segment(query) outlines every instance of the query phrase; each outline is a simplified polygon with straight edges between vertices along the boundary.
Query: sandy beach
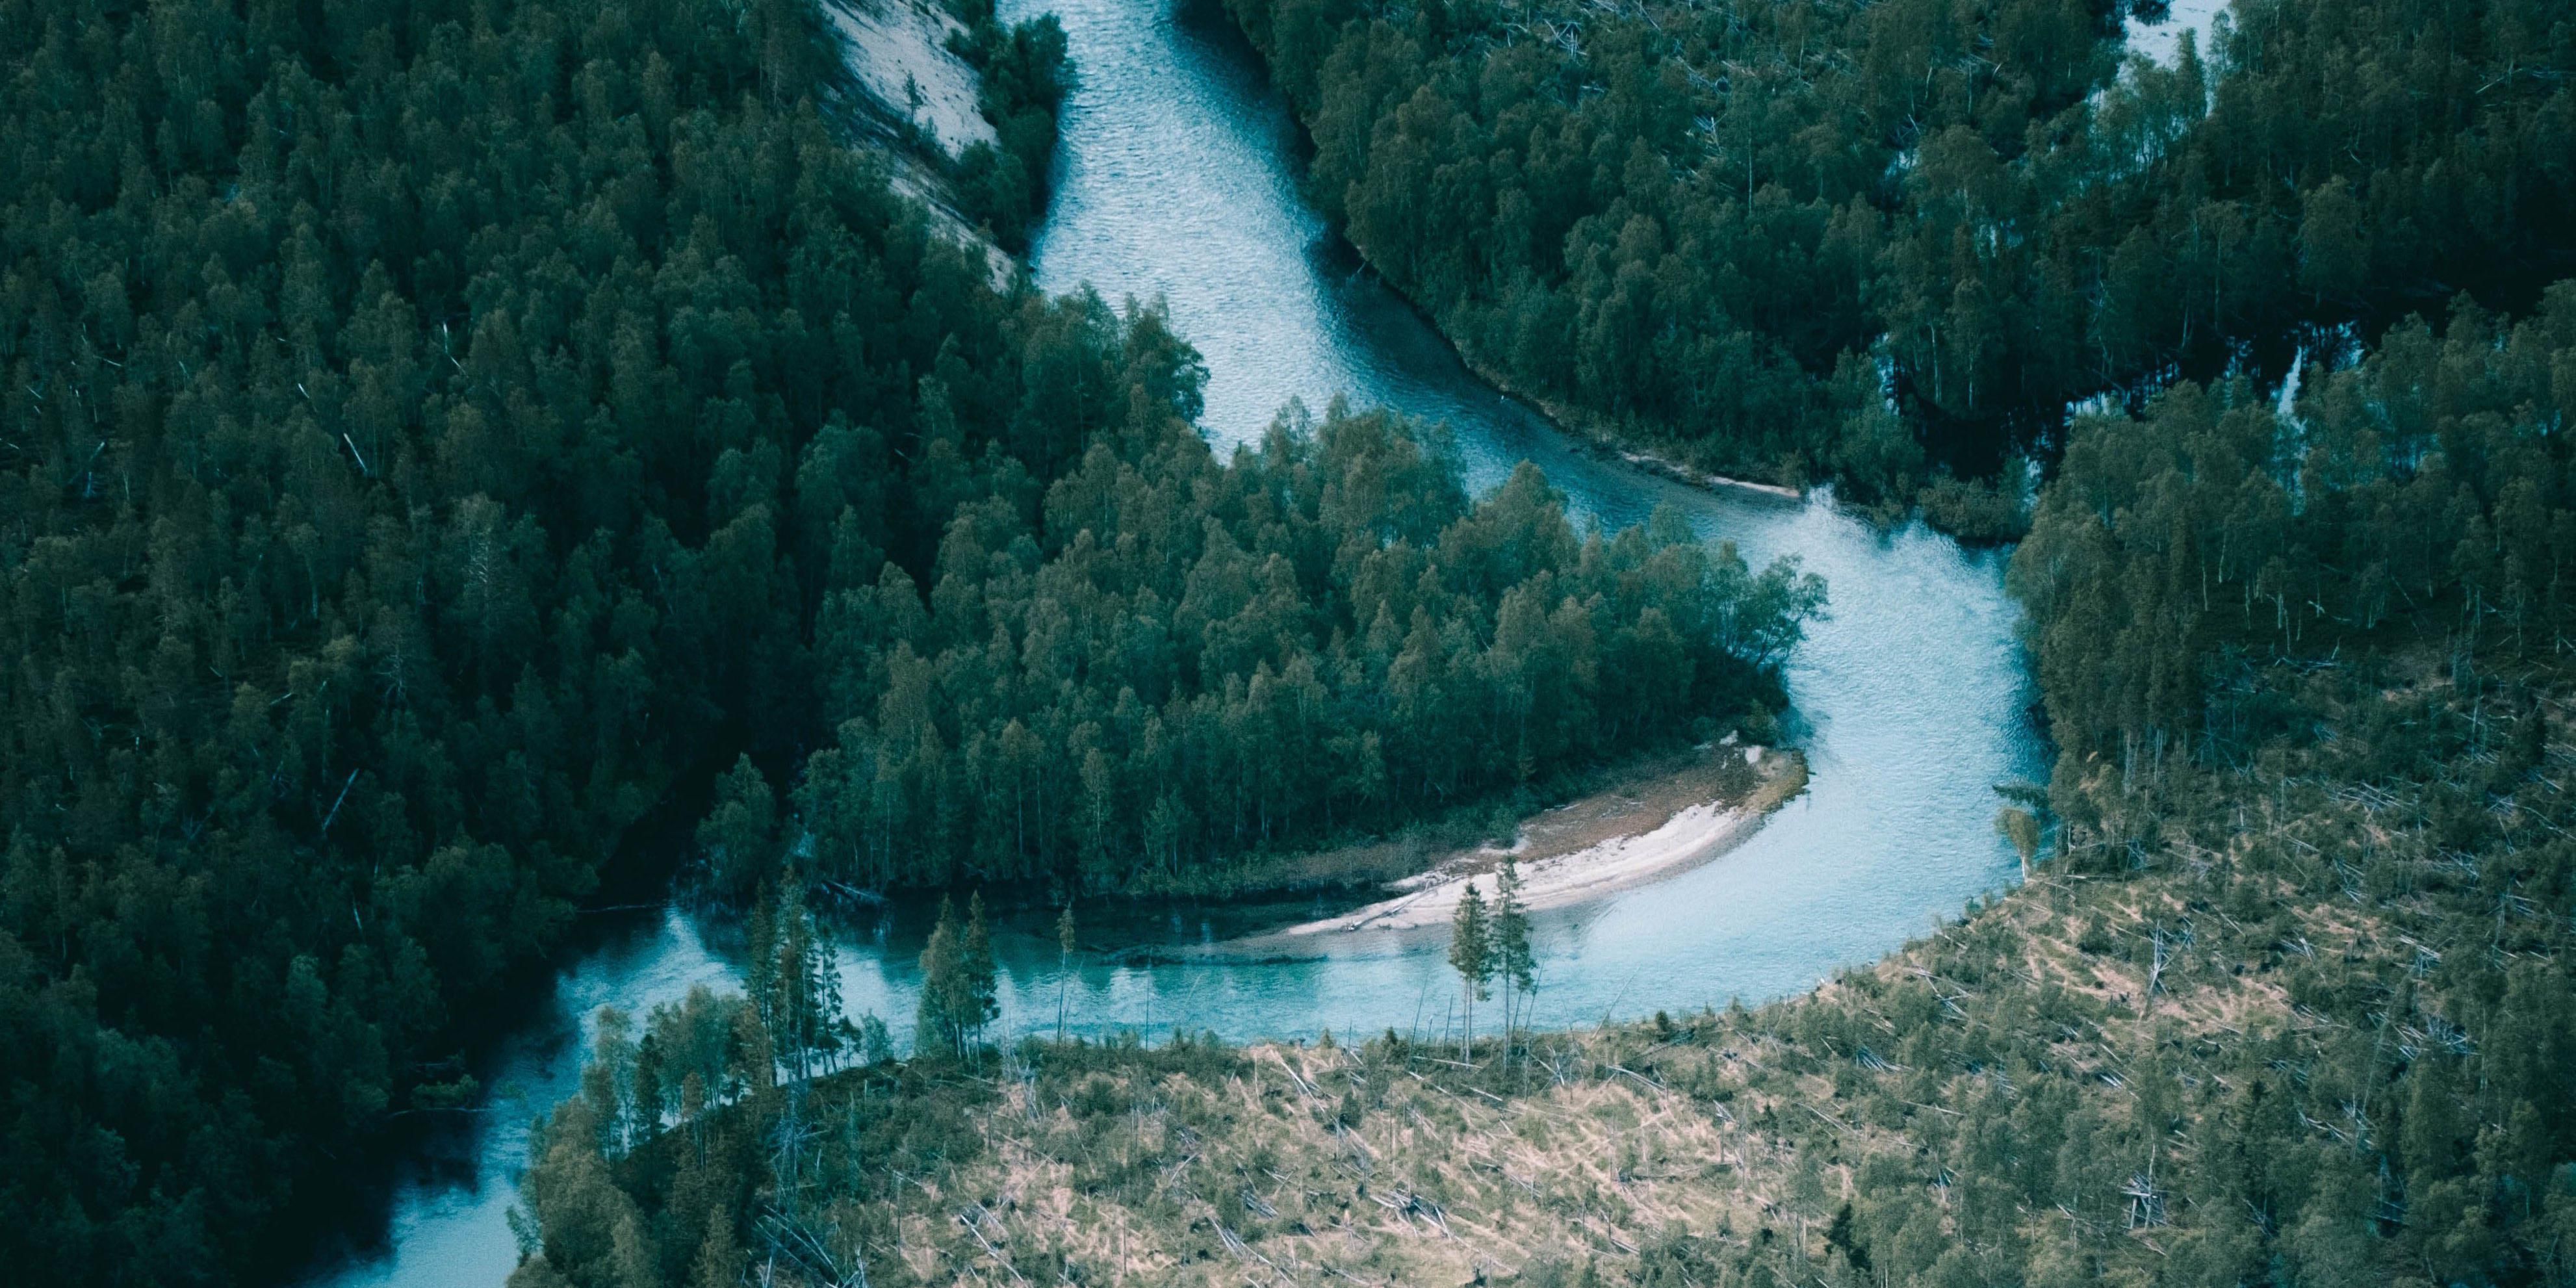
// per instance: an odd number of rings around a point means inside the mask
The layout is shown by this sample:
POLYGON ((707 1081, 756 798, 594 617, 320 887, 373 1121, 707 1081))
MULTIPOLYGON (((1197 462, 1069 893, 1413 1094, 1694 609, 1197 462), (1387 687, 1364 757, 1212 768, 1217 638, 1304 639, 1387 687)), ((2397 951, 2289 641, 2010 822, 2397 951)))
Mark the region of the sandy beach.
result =
POLYGON ((1393 884, 1396 895, 1335 917, 1303 923, 1258 938, 1273 941, 1337 934, 1398 932, 1447 925, 1470 885, 1492 901, 1500 867, 1507 855, 1518 862, 1523 905, 1533 910, 1562 907, 1669 876, 1724 853, 1757 829, 1771 811, 1803 790, 1807 778, 1803 761, 1795 752, 1726 746, 1701 749, 1706 761, 1639 788, 1613 789, 1528 819, 1510 851, 1489 847, 1454 854, 1425 872, 1393 884), (1712 778, 1735 788, 1749 778, 1750 790, 1726 791, 1711 800, 1712 778))

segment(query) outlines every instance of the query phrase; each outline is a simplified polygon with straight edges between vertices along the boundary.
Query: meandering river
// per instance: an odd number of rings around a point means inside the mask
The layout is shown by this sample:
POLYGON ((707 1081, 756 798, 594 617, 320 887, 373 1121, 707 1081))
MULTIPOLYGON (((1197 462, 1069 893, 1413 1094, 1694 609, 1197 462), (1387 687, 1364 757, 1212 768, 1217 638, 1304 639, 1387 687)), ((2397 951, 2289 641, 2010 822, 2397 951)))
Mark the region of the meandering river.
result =
MULTIPOLYGON (((1539 463, 1584 521, 1623 526, 1670 502, 1708 539, 1731 541, 1755 563, 1790 554, 1827 579, 1831 603, 1788 669, 1812 773, 1811 788, 1733 852, 1668 880, 1539 918, 1538 1024, 1568 1024, 1780 996, 1880 956, 2013 877, 2014 857, 1992 831, 1996 784, 2044 772, 1997 553, 1968 551, 1917 528, 1885 535, 1825 504, 1692 490, 1592 456, 1480 382, 1408 307, 1364 275, 1298 195, 1294 127, 1245 44, 1208 0, 1004 0, 1006 20, 1054 11, 1066 27, 1081 83, 1065 112, 1056 201, 1032 256, 1043 288, 1165 301, 1175 329, 1200 349, 1210 370, 1204 429, 1220 445, 1254 437, 1291 396, 1318 409, 1336 393, 1449 425, 1474 487, 1492 488, 1523 458, 1539 463)), ((1337 941, 1293 962, 1228 957, 1214 913, 1179 907, 1115 929, 1163 945, 1147 958, 1088 954, 1065 973, 1042 926, 1000 934, 1004 1031, 1052 1030, 1062 1010, 1075 1032, 1213 1030, 1231 1039, 1443 1027, 1453 993, 1437 936, 1337 941)), ((508 1222, 529 1116, 574 1091, 588 1015, 604 1003, 638 1010, 736 976, 684 914, 640 915, 562 973, 551 1007, 503 1046, 487 1070, 496 1101, 477 1123, 423 1149, 396 1182, 383 1244, 345 1257, 312 1280, 328 1285, 499 1285, 517 1258, 508 1222)), ((896 910, 841 944, 846 1003, 907 1030, 916 980, 918 912, 896 910)))

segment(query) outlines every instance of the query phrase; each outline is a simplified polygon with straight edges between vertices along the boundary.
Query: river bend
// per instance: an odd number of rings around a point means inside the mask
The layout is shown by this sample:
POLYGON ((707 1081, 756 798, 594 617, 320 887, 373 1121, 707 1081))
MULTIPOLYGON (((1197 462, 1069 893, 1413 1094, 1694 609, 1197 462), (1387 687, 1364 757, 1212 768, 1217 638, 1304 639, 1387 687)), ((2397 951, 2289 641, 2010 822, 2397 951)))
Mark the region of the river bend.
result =
MULTIPOLYGON (((1294 126, 1248 47, 1210 0, 1004 0, 1006 21, 1054 11, 1066 27, 1080 85, 1065 108, 1054 205, 1032 251, 1038 284, 1053 293, 1091 287, 1111 301, 1160 299, 1209 367, 1204 430, 1221 446, 1255 437, 1291 396, 1319 409, 1335 394, 1448 424, 1474 488, 1491 489, 1523 458, 1539 463, 1582 521, 1623 526, 1670 502, 1708 539, 1732 541, 1755 564, 1791 554, 1828 581, 1830 606, 1788 668, 1813 775, 1810 789, 1733 852, 1668 880, 1539 917, 1538 1024, 1561 1025, 1781 996, 1883 955, 2014 876, 2015 859, 1993 830, 1996 784, 2045 772, 1997 552, 1971 552, 1917 527, 1885 534, 1824 504, 1689 489, 1591 455, 1470 375, 1439 336, 1356 265, 1298 194, 1294 126)), ((1075 1032, 1213 1030, 1231 1039, 1441 1027, 1453 991, 1437 936, 1338 941, 1299 961, 1229 958, 1213 913, 1177 908, 1118 931, 1166 945, 1144 961, 1086 960, 1064 976, 1043 926, 1003 928, 1002 1030, 1053 1029, 1061 1003, 1075 1032)), ((638 1010, 736 975, 684 914, 671 910, 639 918, 563 972, 550 1007, 495 1055, 486 1074, 497 1099, 479 1123, 409 1160, 394 1187, 383 1245, 344 1258, 312 1279, 328 1286, 499 1285, 517 1258, 507 1219, 531 1115, 575 1091, 588 1014, 604 1003, 638 1010)), ((918 910, 897 909, 841 944, 846 1002, 909 1029, 922 927, 918 910)))

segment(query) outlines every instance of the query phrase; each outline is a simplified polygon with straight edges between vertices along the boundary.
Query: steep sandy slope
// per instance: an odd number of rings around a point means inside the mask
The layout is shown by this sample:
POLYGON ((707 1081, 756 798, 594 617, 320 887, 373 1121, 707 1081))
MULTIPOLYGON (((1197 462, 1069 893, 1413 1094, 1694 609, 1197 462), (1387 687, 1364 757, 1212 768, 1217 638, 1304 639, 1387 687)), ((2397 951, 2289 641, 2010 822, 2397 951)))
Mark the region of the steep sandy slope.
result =
POLYGON ((893 187, 925 204, 944 233, 984 250, 998 284, 1007 281, 1014 267, 1012 259, 960 215, 945 169, 969 146, 996 141, 995 130, 978 107, 978 72, 949 48, 950 36, 963 34, 965 27, 936 0, 826 0, 821 8, 840 39, 848 78, 839 107, 854 136, 886 157, 893 187))

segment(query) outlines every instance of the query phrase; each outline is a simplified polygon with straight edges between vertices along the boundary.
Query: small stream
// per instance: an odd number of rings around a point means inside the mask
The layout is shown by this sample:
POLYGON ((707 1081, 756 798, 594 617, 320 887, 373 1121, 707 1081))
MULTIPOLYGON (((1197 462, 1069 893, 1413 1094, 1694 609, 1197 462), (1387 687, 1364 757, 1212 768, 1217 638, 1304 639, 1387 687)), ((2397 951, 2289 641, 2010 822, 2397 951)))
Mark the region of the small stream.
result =
MULTIPOLYGON (((1333 240, 1297 192, 1294 127, 1246 44, 1209 0, 1004 0, 1006 21, 1054 11, 1066 27, 1081 85, 1065 110, 1057 199, 1032 254, 1040 286, 1059 293, 1090 285, 1111 301, 1160 299, 1210 368, 1204 429, 1220 446, 1254 438, 1291 396, 1318 410, 1336 393, 1449 425, 1473 487, 1491 489, 1523 458, 1538 462, 1584 522, 1623 526, 1670 502, 1708 539, 1732 541, 1755 564, 1792 554, 1828 581, 1831 617, 1815 625, 1787 674, 1813 775, 1810 788, 1743 845, 1696 869, 1592 904, 1539 915, 1537 1024, 1565 1025, 1782 996, 1886 953, 2014 877, 2015 859, 1993 830, 1997 783, 2046 773, 1997 552, 1971 552, 1917 527, 1884 534, 1830 506, 1691 489, 1595 457, 1466 372, 1445 342, 1333 240)), ((1229 910, 1176 903, 1086 924, 1086 941, 1154 949, 1113 958, 1090 952, 1063 971, 1042 910, 1004 918, 998 934, 1004 1034, 1054 1030, 1060 1008, 1072 1032, 1212 1030, 1232 1040, 1444 1028, 1454 996, 1438 935, 1340 939, 1296 960, 1228 955, 1229 910)), ((499 1285, 517 1259, 507 1220, 531 1115, 574 1092, 589 1014, 604 1003, 639 1011, 737 973, 680 910, 627 914, 557 980, 552 1006, 501 1047, 483 1073, 495 1096, 485 1115, 413 1152, 393 1184, 382 1243, 341 1256, 309 1281, 334 1287, 499 1285)), ((845 1000, 908 1036, 925 915, 901 902, 852 929, 841 943, 845 1000)))

